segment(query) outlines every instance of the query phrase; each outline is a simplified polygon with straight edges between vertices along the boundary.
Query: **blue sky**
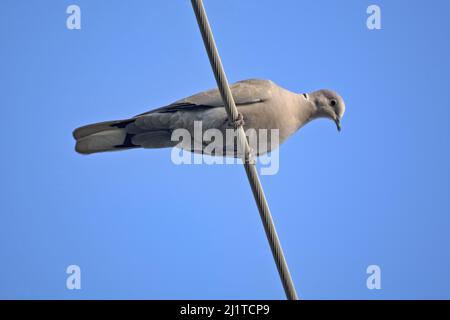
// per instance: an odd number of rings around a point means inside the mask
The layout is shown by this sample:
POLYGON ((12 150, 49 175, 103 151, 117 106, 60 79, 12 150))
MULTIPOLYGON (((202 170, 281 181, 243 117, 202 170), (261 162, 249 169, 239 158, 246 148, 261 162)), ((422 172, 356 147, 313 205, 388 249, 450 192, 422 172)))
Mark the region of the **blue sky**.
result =
MULTIPOLYGON (((78 299, 83 298, 196 299, 284 299, 284 294, 242 166, 173 165, 169 150, 142 150, 86 156, 75 154, 71 130, 83 124, 131 116, 216 86, 189 1, 43 1, 3 0, 0 15, 0 102, 2 143, 0 197, 0 298, 78 299), (72 264, 81 266, 82 290, 66 290, 66 267, 72 264), (82 14, 82 30, 66 29, 66 8, 71 4, 79 4, 82 14)), ((330 121, 313 121, 285 143, 280 150, 280 170, 277 175, 261 177, 298 294, 305 299, 384 299, 450 298, 450 125, 450 99, 446 96, 450 85, 449 2, 444 0, 428 1, 285 1, 204 1, 230 83, 247 78, 267 78, 290 90, 303 93, 326 87, 338 91, 348 104, 341 135, 330 121), (382 30, 369 31, 366 26, 366 8, 375 2, 382 9, 382 30), (380 265, 382 290, 366 289, 366 267, 380 265)))

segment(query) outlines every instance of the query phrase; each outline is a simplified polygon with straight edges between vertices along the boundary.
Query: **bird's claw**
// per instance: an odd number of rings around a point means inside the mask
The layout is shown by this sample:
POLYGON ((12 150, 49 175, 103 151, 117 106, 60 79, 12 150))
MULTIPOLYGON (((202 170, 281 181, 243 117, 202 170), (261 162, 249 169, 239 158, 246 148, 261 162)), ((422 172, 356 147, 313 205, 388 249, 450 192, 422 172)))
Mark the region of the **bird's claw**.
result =
POLYGON ((245 124, 245 122, 242 114, 240 113, 238 113, 237 119, 233 121, 229 121, 229 125, 235 129, 237 129, 241 126, 244 126, 245 124))

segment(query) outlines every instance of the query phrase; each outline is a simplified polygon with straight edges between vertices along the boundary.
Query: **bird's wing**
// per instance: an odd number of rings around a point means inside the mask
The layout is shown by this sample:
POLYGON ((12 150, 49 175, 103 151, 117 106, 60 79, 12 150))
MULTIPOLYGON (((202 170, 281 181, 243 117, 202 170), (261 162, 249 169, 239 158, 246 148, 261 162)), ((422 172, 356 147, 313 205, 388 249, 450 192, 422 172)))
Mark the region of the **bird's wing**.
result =
MULTIPOLYGON (((161 108, 155 109, 137 116, 136 117, 144 116, 149 114, 158 113, 171 113, 179 111, 195 111, 225 106, 218 89, 212 89, 177 101, 167 106, 161 108)), ((253 104, 263 102, 269 99, 273 82, 266 80, 251 79, 249 80, 240 81, 230 86, 231 91, 236 104, 238 106, 253 104)))

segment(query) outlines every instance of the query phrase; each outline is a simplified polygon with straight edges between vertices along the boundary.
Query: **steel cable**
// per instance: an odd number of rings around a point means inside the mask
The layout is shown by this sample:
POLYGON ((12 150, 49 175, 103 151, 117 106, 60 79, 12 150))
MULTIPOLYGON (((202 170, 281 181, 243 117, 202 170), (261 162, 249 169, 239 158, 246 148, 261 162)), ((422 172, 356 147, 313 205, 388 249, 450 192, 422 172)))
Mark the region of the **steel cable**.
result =
MULTIPOLYGON (((244 152, 243 159, 245 169, 264 227, 270 246, 286 295, 289 300, 298 300, 298 298, 277 233, 274 224, 270 210, 255 166, 250 160, 250 147, 243 128, 241 124, 237 130, 237 143, 244 152)), ((191 0, 192 4, 202 36, 219 90, 225 106, 229 119, 235 122, 238 118, 238 112, 222 64, 202 1, 203 0, 191 0)))

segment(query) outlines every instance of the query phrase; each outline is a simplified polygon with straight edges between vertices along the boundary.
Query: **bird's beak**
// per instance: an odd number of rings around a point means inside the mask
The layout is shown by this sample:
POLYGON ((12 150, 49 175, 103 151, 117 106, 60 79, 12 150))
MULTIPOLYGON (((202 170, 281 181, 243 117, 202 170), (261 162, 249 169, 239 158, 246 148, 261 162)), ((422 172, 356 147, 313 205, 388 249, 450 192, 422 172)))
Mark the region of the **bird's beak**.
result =
POLYGON ((337 116, 335 119, 335 123, 338 131, 340 132, 341 131, 341 127, 340 120, 337 116))

